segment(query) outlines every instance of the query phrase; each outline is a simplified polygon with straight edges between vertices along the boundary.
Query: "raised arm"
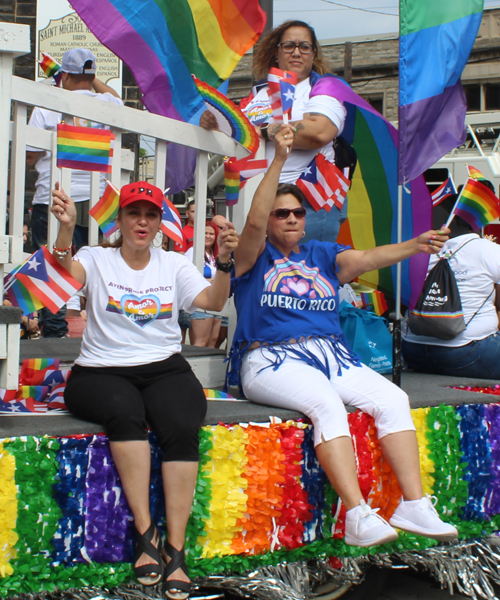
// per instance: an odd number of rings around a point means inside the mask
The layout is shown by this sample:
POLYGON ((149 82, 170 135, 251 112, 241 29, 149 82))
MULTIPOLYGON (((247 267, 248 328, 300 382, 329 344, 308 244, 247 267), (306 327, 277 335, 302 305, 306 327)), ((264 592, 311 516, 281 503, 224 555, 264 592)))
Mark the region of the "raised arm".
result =
MULTIPOLYGON (((200 292, 196 297, 193 303, 196 307, 205 310, 218 311, 222 310, 229 296, 230 288, 230 269, 227 273, 218 269, 211 285, 200 292)), ((232 223, 227 220, 223 229, 219 234, 218 241, 219 250, 218 261, 222 265, 231 261, 231 253, 238 247, 238 235, 232 223)))
POLYGON ((95 78, 92 84, 92 86, 95 92, 99 94, 105 93, 109 93, 118 98, 120 98, 119 94, 110 86, 106 84, 100 80, 96 78, 95 78))
MULTIPOLYGON (((338 133, 338 128, 328 117, 320 113, 312 112, 304 114, 302 120, 291 122, 291 125, 295 128, 294 137, 293 148, 300 149, 319 149, 333 141, 338 133)), ((275 141, 279 130, 280 124, 270 124, 267 130, 268 140, 275 141)))
POLYGON ((234 254, 235 262, 235 273, 238 278, 251 269, 264 249, 269 216, 276 198, 276 193, 282 168, 288 156, 293 143, 294 128, 289 125, 278 125, 280 129, 276 136, 276 153, 274 159, 256 191, 241 235, 239 244, 234 254))
POLYGON ((336 261, 339 268, 338 278, 341 285, 349 282, 364 273, 390 266, 419 253, 437 254, 448 239, 449 229, 443 228, 439 230, 430 230, 411 240, 397 244, 385 245, 364 251, 348 250, 338 254, 336 261))
POLYGON ((64 190, 60 189, 59 183, 56 181, 55 188, 52 193, 53 198, 52 200, 51 211, 56 217, 59 222, 59 230, 55 245, 55 249, 53 253, 58 262, 79 282, 84 286, 86 279, 86 273, 82 264, 77 261, 72 260, 71 249, 74 229, 76 222, 76 210, 74 201, 65 194, 64 190), (67 252, 63 257, 63 252, 67 252))

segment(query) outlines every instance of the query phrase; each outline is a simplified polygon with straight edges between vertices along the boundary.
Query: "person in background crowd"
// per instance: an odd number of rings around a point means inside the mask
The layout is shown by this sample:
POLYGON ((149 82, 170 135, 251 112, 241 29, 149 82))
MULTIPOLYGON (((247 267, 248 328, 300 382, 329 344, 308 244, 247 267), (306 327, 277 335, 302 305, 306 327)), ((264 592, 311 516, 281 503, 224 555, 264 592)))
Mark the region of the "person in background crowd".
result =
MULTIPOLYGON (((295 91, 291 119, 293 144, 290 149, 291 155, 280 176, 280 183, 295 183, 318 152, 322 153, 329 161, 334 162, 335 156, 334 139, 342 133, 347 112, 343 104, 333 97, 322 94, 314 95, 314 86, 329 69, 313 28, 305 22, 296 20, 285 22, 269 32, 260 41, 254 53, 253 65, 254 77, 259 82, 248 99, 241 100, 240 107, 249 119, 259 130, 266 142, 266 158, 270 161, 274 158, 276 136, 281 124, 272 122, 272 113, 266 80, 271 67, 297 73, 298 81, 295 91)), ((334 242, 337 238, 340 226, 347 216, 347 199, 341 210, 334 206, 329 212, 323 210, 315 211, 306 199, 303 206, 307 209, 305 233, 302 243, 315 239, 334 242)), ((200 126, 209 129, 217 129, 217 123, 212 113, 205 111, 200 118, 200 126)))
MULTIPOLYGON (((402 352, 406 362, 411 369, 422 372, 453 376, 500 380, 500 338, 498 312, 500 308, 500 246, 487 239, 481 239, 478 232, 474 232, 468 223, 456 215, 450 226, 451 231, 450 240, 445 243, 439 254, 430 257, 428 270, 432 269, 440 258, 448 253, 454 253, 450 260, 450 266, 455 275, 461 301, 466 329, 450 340, 414 335, 407 326, 403 328, 402 352)), ((446 222, 456 201, 456 195, 452 195, 433 209, 433 224, 446 222)))
MULTIPOLYGON (((218 339, 221 322, 221 315, 217 315, 210 311, 198 310, 190 314, 191 323, 190 338, 191 344, 195 346, 214 348, 218 339)), ((204 277, 211 283, 216 272, 216 260, 218 255, 217 238, 219 231, 217 226, 210 221, 206 223, 205 232, 204 269, 204 277)), ((185 255, 189 260, 193 261, 193 246, 187 250, 185 255)))
POLYGON ((182 229, 183 239, 183 244, 174 243, 174 251, 182 254, 186 253, 188 249, 192 247, 194 242, 194 224, 195 206, 195 202, 196 201, 192 200, 188 202, 186 210, 187 221, 182 229))
MULTIPOLYGON (((63 88, 84 96, 122 105, 122 101, 114 90, 95 77, 97 68, 95 56, 89 49, 73 48, 64 53, 61 68, 61 84, 63 88)), ((38 173, 31 220, 33 249, 37 250, 47 243, 48 207, 50 199, 51 153, 47 151, 41 151, 33 147, 27 147, 27 167, 34 166, 38 173)), ((88 243, 88 228, 90 189, 90 172, 73 169, 71 181, 71 194, 76 203, 77 219, 72 242, 76 250, 88 243)), ((40 311, 43 337, 64 337, 68 331, 65 319, 66 308, 64 307, 54 315, 45 308, 40 311)), ((62 114, 35 107, 29 121, 30 126, 50 131, 55 131, 62 118, 62 114)), ((101 125, 76 118, 75 125, 82 126, 103 127, 101 125)), ((100 194, 104 193, 105 183, 104 174, 102 175, 100 194)))

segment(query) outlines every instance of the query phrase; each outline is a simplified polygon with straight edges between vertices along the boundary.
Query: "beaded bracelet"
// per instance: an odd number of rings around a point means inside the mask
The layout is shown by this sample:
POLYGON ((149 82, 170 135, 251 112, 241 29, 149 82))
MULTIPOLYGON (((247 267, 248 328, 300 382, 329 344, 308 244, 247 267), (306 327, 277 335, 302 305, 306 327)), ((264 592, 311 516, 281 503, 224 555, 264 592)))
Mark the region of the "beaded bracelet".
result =
POLYGON ((58 259, 62 260, 67 256, 71 249, 71 246, 63 249, 57 248, 54 243, 53 248, 53 253, 58 259))

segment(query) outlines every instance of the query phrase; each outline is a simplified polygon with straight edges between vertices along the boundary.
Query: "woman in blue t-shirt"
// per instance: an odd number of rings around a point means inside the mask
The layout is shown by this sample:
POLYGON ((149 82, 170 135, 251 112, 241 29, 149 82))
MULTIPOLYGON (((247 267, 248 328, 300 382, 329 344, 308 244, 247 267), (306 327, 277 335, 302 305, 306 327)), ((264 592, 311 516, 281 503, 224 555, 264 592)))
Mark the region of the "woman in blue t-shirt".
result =
POLYGON ((362 363, 349 347, 340 329, 338 311, 338 288, 365 272, 389 266, 420 252, 436 254, 447 239, 448 230, 427 232, 412 240, 365 251, 357 251, 341 245, 313 240, 299 246, 298 242, 304 235, 305 213, 300 190, 292 184, 278 184, 280 173, 293 143, 294 127, 282 125, 276 137, 276 156, 256 192, 235 255, 236 266, 233 287, 239 318, 231 351, 228 378, 230 384, 241 383, 248 400, 296 410, 307 415, 313 422, 317 456, 330 481, 347 509, 345 542, 350 545, 371 546, 395 540, 398 534, 393 527, 440 540, 456 539, 457 530, 440 519, 429 497, 423 494, 420 476, 418 445, 407 396, 402 390, 362 363), (384 455, 397 477, 403 496, 389 524, 365 503, 359 487, 354 453, 344 404, 358 408, 373 416, 384 455))

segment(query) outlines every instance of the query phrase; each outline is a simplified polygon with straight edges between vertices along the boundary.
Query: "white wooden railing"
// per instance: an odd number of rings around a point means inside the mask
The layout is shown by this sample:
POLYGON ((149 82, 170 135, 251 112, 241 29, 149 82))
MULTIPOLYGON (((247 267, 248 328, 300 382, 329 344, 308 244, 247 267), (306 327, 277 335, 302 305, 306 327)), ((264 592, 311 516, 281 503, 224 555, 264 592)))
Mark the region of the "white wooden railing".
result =
MULTIPOLYGON (((197 149, 195 234, 194 251, 194 263, 201 268, 203 264, 204 234, 209 153, 213 155, 244 157, 248 152, 223 133, 207 132, 199 127, 127 107, 121 106, 13 76, 13 58, 29 52, 29 26, 0 23, 0 284, 3 296, 3 266, 8 263, 19 264, 22 259, 22 236, 24 213, 26 165, 26 147, 31 146, 52 152, 51 189, 58 180, 67 193, 71 196, 71 169, 57 169, 56 162, 57 134, 31 127, 27 123, 29 108, 36 106, 62 113, 64 122, 72 125, 74 117, 90 120, 110 127, 116 137, 110 181, 118 187, 129 182, 134 158, 130 151, 121 148, 122 134, 127 131, 155 139, 155 159, 154 184, 163 190, 165 186, 167 143, 174 142, 197 149), (6 195, 10 177, 10 204, 9 231, 6 233, 6 195)), ((5 332, 0 333, 0 387, 8 387, 17 376, 19 353, 9 352, 9 360, 3 350, 8 344, 2 337, 5 332)), ((243 199, 232 211, 231 216, 241 230, 245 216, 247 203, 243 199)), ((94 206, 99 199, 99 173, 92 173, 91 180, 90 206, 94 206)), ((48 244, 50 249, 57 235, 57 220, 50 214, 49 223, 48 244)), ((90 218, 89 231, 89 244, 96 244, 98 240, 98 224, 90 218)), ((13 329, 19 337, 18 327, 13 329)))

